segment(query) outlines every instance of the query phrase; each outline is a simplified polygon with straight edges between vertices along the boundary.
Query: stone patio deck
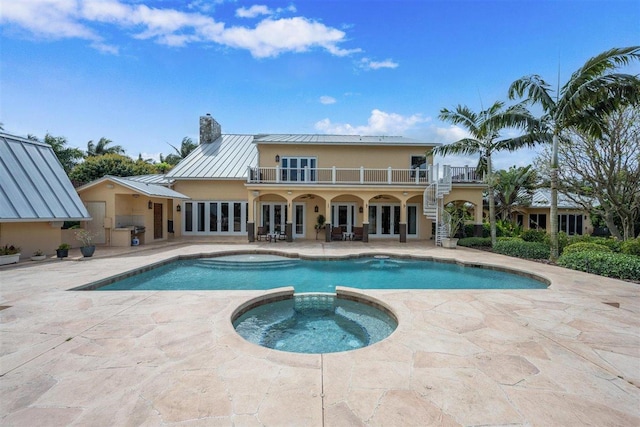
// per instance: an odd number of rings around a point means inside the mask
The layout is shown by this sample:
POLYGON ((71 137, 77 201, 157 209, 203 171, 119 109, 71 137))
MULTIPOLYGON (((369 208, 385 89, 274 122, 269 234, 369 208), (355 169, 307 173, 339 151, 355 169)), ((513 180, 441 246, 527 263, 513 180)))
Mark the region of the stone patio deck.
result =
POLYGON ((21 263, 0 269, 0 329, 0 423, 4 426, 155 426, 162 425, 207 426, 216 425, 259 426, 455 426, 640 426, 640 285, 468 249, 446 250, 420 242, 407 243, 313 242, 284 243, 177 243, 122 250, 99 248, 92 259, 21 263), (182 254, 211 253, 254 249, 324 256, 337 256, 358 253, 393 253, 494 264, 536 273, 549 279, 552 285, 546 290, 399 290, 363 291, 393 307, 400 326, 388 339, 369 347, 349 352, 318 355, 284 353, 250 344, 235 334, 229 318, 237 306, 264 291, 67 291, 83 284, 182 254))

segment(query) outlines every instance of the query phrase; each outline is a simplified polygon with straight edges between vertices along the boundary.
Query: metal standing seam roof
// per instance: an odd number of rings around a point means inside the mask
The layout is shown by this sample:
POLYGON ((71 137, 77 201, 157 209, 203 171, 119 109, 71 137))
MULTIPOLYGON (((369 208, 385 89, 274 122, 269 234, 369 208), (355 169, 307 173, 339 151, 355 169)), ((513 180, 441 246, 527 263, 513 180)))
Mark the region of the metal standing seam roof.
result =
POLYGON ((170 179, 169 179, 163 174, 150 174, 148 175, 138 175, 134 176, 126 177, 127 180, 150 184, 165 185, 165 186, 170 185, 175 181, 170 179))
POLYGON ((168 179, 246 179, 248 166, 254 167, 258 165, 258 152, 253 135, 222 135, 215 142, 201 144, 176 166, 165 175, 168 179))
MULTIPOLYGON (((551 206, 551 190, 548 188, 540 188, 535 190, 531 198, 531 207, 536 208, 546 208, 551 206)), ((569 209, 583 209, 583 206, 577 203, 566 195, 558 192, 558 208, 569 209)), ((600 205, 596 201, 583 196, 584 201, 590 201, 595 206, 600 205)), ((574 198, 581 198, 574 194, 574 198)))
POLYGON ((301 134, 260 134, 255 137, 256 144, 325 144, 348 145, 386 145, 433 146, 437 146, 442 144, 434 143, 428 143, 420 140, 398 136, 372 136, 350 135, 301 134))
POLYGON ((161 185, 144 183, 145 182, 140 182, 133 179, 135 177, 119 177, 107 175, 99 179, 91 182, 78 188, 77 191, 81 192, 87 189, 105 181, 111 181, 117 183, 130 189, 151 197, 171 198, 178 199, 190 199, 190 197, 161 185))
POLYGON ((52 148, 46 144, 3 133, 0 133, 0 222, 62 221, 69 220, 90 220, 91 217, 74 188, 52 148))

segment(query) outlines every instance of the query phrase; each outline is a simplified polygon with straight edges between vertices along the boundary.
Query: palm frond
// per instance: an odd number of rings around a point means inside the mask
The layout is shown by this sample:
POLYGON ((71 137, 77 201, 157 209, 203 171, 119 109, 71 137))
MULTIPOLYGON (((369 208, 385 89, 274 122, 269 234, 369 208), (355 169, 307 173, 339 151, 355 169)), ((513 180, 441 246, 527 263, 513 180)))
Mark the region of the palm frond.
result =
POLYGON ((445 108, 441 109, 439 116, 440 120, 446 121, 456 125, 460 125, 468 130, 473 136, 477 137, 477 127, 478 115, 466 106, 458 105, 455 110, 452 111, 445 108))
POLYGON ((551 112, 555 107, 555 102, 551 94, 551 86, 547 83, 538 75, 529 75, 521 78, 512 83, 508 91, 508 95, 510 99, 520 98, 524 97, 526 92, 526 100, 530 103, 539 103, 545 112, 551 112))
POLYGON ((465 155, 476 154, 482 151, 482 144, 479 140, 471 138, 464 138, 455 142, 437 147, 432 150, 432 154, 445 156, 446 155, 465 155))

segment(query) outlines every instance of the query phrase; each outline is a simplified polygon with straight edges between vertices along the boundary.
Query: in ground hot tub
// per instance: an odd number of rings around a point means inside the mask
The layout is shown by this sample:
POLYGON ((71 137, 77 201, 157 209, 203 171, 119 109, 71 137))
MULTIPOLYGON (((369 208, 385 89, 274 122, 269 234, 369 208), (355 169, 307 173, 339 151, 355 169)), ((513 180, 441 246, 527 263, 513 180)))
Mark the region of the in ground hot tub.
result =
POLYGON ((351 292, 340 292, 336 294, 318 293, 295 294, 289 292, 276 294, 250 301, 238 310, 232 320, 237 333, 250 342, 273 349, 299 353, 328 353, 352 350, 368 346, 384 339, 397 328, 397 320, 391 311, 369 297, 351 292))

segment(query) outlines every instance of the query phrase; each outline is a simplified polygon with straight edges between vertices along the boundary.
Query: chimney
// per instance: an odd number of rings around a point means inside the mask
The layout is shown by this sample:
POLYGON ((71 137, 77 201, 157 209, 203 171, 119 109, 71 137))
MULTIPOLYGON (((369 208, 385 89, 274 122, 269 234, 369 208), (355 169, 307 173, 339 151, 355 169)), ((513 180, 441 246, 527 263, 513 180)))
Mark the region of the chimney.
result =
POLYGON ((204 116, 200 116, 200 144, 211 143, 218 139, 221 135, 221 127, 219 123, 208 113, 204 116))

